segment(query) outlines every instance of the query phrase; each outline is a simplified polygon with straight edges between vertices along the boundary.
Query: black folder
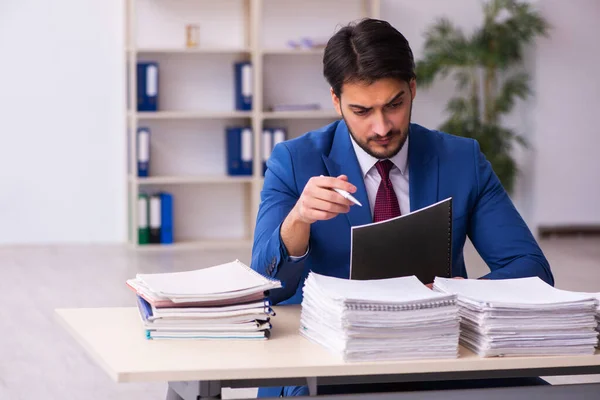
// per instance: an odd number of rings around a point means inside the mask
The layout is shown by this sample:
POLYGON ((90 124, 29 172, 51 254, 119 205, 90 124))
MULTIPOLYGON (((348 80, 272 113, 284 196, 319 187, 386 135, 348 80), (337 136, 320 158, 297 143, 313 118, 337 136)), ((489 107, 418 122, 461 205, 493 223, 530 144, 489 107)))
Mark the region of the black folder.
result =
POLYGON ((450 278, 452 269, 452 197, 432 205, 398 217, 384 221, 352 227, 351 236, 351 246, 350 279, 359 280, 383 279, 414 275, 424 284, 433 283, 435 276, 450 278))

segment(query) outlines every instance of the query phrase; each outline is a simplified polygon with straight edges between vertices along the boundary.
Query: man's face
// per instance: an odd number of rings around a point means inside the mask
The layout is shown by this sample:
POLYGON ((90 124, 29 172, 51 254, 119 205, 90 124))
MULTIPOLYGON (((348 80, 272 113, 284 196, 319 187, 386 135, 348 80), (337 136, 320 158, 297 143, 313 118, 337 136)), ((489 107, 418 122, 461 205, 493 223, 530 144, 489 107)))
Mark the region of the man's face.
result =
POLYGON ((412 102, 416 93, 416 84, 414 78, 410 83, 390 78, 384 78, 369 85, 360 82, 343 84, 340 99, 331 91, 333 102, 337 111, 345 121, 352 136, 359 146, 366 152, 376 158, 381 159, 391 158, 398 153, 406 141, 411 117, 412 102))

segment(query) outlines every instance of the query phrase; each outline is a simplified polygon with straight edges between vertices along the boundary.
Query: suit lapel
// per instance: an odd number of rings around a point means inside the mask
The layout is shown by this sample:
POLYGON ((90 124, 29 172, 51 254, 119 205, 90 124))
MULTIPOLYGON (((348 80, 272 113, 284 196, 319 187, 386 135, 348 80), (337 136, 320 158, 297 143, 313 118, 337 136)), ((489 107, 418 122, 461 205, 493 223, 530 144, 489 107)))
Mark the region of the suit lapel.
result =
POLYGON ((411 125, 409 140, 409 187, 410 207, 412 212, 435 203, 438 201, 438 193, 439 161, 437 156, 433 148, 434 144, 428 138, 427 132, 415 125, 411 125))
POLYGON ((349 182, 356 186, 357 190, 353 195, 363 206, 352 205, 349 212, 346 215, 351 226, 363 225, 372 222, 370 207, 361 168, 355 154, 345 122, 341 120, 337 127, 330 152, 328 156, 324 155, 322 157, 330 177, 336 177, 342 174, 347 175, 349 182))

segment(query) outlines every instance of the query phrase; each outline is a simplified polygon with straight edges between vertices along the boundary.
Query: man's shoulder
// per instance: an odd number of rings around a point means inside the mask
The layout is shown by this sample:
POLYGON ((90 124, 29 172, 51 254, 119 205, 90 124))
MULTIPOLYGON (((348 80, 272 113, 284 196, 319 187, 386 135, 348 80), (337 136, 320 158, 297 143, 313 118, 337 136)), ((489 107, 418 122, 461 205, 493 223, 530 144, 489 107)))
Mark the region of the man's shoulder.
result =
POLYGON ((331 148, 336 130, 341 120, 338 120, 321 127, 307 132, 295 138, 285 141, 285 145, 292 154, 297 155, 314 155, 327 154, 331 148))
POLYGON ((461 136, 451 133, 433 129, 427 128, 419 124, 411 123, 411 130, 413 135, 418 135, 427 143, 429 148, 433 150, 439 156, 453 156, 460 155, 462 156, 473 155, 474 148, 477 142, 474 139, 461 136))

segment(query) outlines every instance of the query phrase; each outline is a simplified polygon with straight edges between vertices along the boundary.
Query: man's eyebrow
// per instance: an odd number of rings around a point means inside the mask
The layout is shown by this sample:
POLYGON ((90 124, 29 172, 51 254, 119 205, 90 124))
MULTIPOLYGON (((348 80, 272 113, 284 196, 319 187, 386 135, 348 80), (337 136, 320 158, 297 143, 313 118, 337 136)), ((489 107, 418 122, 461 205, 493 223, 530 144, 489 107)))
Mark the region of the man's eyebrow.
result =
MULTIPOLYGON (((406 91, 402 90, 392 98, 387 104, 390 104, 397 100, 403 95, 406 93, 404 92, 406 91)), ((357 108, 365 110, 368 110, 372 108, 373 107, 366 107, 361 105, 355 104, 349 104, 348 107, 357 108)))

